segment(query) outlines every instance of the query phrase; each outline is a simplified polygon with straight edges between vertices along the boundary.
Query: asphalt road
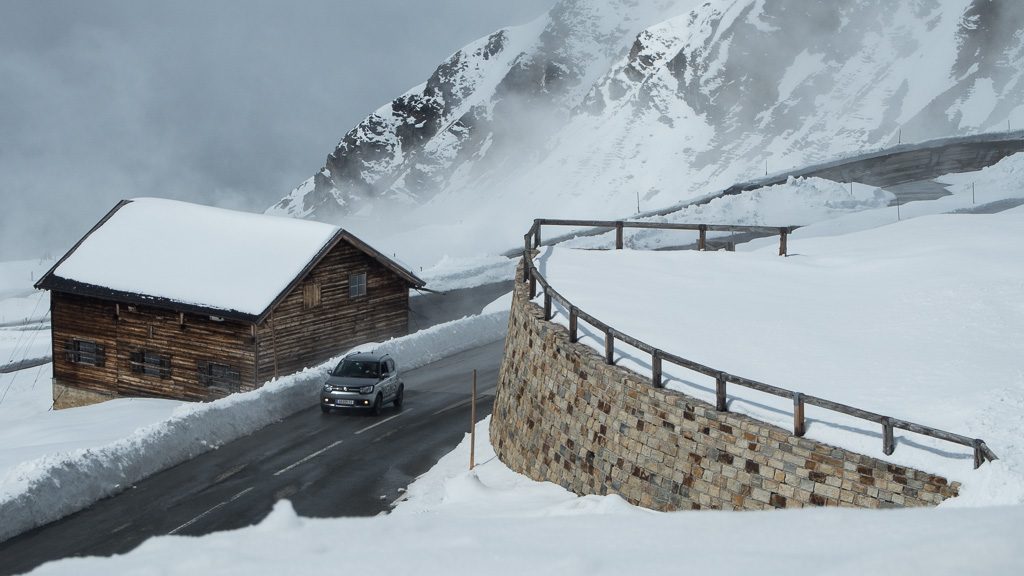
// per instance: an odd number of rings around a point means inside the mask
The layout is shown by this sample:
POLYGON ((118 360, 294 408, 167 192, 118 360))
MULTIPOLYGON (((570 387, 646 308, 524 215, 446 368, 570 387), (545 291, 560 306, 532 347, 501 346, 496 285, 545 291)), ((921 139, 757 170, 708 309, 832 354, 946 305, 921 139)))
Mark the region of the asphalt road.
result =
POLYGON ((389 406, 379 417, 357 412, 322 414, 315 398, 310 399, 310 408, 225 446, 148 478, 120 494, 73 515, 0 543, 0 574, 23 573, 47 561, 71 556, 116 554, 130 551, 151 536, 168 534, 197 535, 252 525, 264 518, 277 500, 288 498, 300 515, 313 517, 370 516, 385 512, 414 478, 426 471, 463 438, 470 425, 470 391, 473 369, 478 370, 477 419, 490 414, 504 342, 498 342, 455 355, 403 375, 406 386, 405 403, 401 411, 389 406))
POLYGON ((461 318, 468 315, 477 314, 487 305, 498 298, 512 291, 514 287, 512 279, 508 281, 449 291, 442 294, 427 293, 414 296, 410 299, 409 330, 414 332, 441 323, 461 318))

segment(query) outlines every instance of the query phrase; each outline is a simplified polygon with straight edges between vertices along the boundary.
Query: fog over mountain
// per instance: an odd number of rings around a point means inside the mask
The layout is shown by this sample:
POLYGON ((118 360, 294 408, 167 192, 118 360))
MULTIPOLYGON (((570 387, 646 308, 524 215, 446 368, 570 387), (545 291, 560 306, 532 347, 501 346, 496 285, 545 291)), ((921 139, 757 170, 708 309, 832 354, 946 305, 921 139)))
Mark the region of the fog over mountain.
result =
POLYGON ((0 259, 31 258, 46 251, 59 256, 122 197, 161 196, 262 212, 322 163, 323 151, 368 113, 429 74, 438 63, 462 45, 501 26, 529 21, 550 7, 554 0, 523 0, 511 3, 440 0, 409 2, 405 0, 297 0, 290 2, 247 0, 140 2, 132 0, 13 0, 0 2, 0 235, 0 259))
POLYGON ((1013 0, 851 0, 843 3, 751 0, 560 0, 549 12, 530 24, 501 29, 470 44, 442 63, 423 83, 381 107, 344 135, 321 169, 275 205, 268 212, 340 223, 391 247, 416 246, 420 252, 461 255, 513 247, 533 217, 622 217, 646 209, 668 205, 743 179, 869 149, 939 137, 1024 127, 1024 4, 1013 0), (444 234, 424 233, 424 229, 444 227, 444 234))

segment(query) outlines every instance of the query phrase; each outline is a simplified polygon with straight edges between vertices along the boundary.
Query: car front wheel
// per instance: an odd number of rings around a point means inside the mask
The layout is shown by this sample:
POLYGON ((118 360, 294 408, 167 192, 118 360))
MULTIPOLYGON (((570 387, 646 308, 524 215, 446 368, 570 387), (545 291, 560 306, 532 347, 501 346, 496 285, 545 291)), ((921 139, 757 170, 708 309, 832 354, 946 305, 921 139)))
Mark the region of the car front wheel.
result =
POLYGON ((404 402, 404 385, 400 385, 395 397, 393 401, 393 404, 396 409, 401 409, 404 402))
POLYGON ((380 393, 376 397, 371 411, 374 416, 378 415, 381 413, 383 402, 383 397, 380 393))

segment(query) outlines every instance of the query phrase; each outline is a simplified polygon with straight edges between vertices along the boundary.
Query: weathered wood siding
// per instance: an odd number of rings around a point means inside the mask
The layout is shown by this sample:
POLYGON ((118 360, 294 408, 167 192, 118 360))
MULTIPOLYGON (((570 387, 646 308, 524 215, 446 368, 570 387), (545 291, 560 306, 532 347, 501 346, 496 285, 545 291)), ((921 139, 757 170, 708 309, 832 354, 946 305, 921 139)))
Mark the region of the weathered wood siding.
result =
POLYGON ((116 339, 117 329, 114 303, 95 299, 54 292, 51 295, 51 310, 53 365, 53 376, 56 381, 66 386, 113 396, 117 396, 117 363, 112 360, 116 357, 116 339), (65 358, 64 345, 71 338, 93 341, 105 348, 106 361, 102 367, 72 363, 65 358))
POLYGON ((209 400, 225 395, 225 391, 208 387, 200 382, 199 366, 202 361, 228 365, 240 373, 240 390, 252 390, 276 374, 284 375, 318 363, 360 343, 406 334, 408 330, 408 283, 381 264, 346 242, 340 242, 275 308, 271 317, 254 329, 250 323, 229 320, 213 321, 211 317, 146 306, 135 306, 54 291, 51 296, 55 384, 109 396, 156 397, 190 400, 209 400), (93 342, 105 348, 105 362, 100 366, 70 362, 65 353, 65 343, 73 339, 93 342), (132 354, 144 350, 170 358, 170 377, 132 372, 132 354), (349 297, 350 274, 366 273, 366 295, 349 297), (319 285, 319 298, 312 298, 306 287, 311 284, 319 285))
POLYGON ((54 377, 59 384, 116 396, 157 397, 191 400, 206 400, 224 396, 224 392, 201 384, 198 371, 199 362, 214 362, 230 366, 239 371, 241 390, 250 390, 256 387, 255 368, 255 345, 250 324, 230 321, 212 321, 208 316, 187 314, 182 317, 176 312, 136 305, 133 312, 124 303, 119 307, 113 302, 55 292, 51 296, 54 361, 54 377), (65 342, 72 338, 92 341, 105 347, 105 362, 102 367, 73 363, 67 360, 64 350, 65 342), (131 353, 147 350, 170 358, 170 374, 168 378, 131 372, 131 353))
POLYGON ((274 377, 276 352, 276 374, 283 375, 323 361, 363 342, 378 341, 408 333, 409 286, 406 282, 375 260, 346 242, 340 242, 274 310, 272 316, 258 327, 258 343, 259 381, 264 381, 274 377), (365 272, 367 280, 366 295, 354 298, 349 297, 349 275, 365 272), (320 284, 320 305, 306 308, 302 286, 310 282, 320 284))

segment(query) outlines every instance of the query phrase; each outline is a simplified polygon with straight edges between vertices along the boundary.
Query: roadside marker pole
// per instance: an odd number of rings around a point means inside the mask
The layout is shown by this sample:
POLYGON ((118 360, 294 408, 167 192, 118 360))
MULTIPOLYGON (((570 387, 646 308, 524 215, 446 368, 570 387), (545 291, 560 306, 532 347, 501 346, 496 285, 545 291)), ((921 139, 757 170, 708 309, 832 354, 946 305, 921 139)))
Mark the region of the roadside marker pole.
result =
POLYGON ((470 454, 469 469, 472 470, 475 466, 475 435, 476 413, 477 378, 477 372, 474 368, 473 373, 471 400, 471 422, 470 429, 471 439, 470 454))

